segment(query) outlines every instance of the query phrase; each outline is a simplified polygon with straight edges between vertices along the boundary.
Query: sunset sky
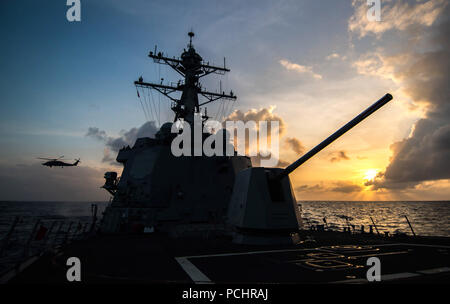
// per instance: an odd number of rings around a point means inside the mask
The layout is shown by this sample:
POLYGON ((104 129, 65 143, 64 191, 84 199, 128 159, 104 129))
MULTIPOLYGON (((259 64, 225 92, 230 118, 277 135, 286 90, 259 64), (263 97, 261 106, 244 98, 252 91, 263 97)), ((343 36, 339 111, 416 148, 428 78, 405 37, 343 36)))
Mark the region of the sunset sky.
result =
MULTIPOLYGON (((155 46, 169 56, 179 56, 188 41, 187 31, 194 30, 194 46, 206 61, 220 65, 225 57, 231 72, 223 77, 213 76, 203 82, 203 86, 215 91, 221 78, 223 88, 234 90, 238 98, 230 117, 280 120, 285 128, 280 143, 282 164, 295 160, 388 92, 395 96, 393 100, 295 171, 291 178, 298 200, 450 200, 450 166, 449 21, 450 1, 381 0, 381 22, 367 19, 367 1, 300 1, 207 1, 81 0, 81 22, 67 22, 65 0, 29 1, 17 0, 0 2, 0 33, 3 41, 0 50, 0 200, 50 200, 83 201, 108 199, 107 192, 99 188, 103 183, 103 173, 108 170, 121 171, 120 167, 111 164, 118 150, 111 142, 131 142, 153 127, 171 119, 166 98, 159 101, 162 110, 155 123, 147 123, 133 84, 141 75, 148 81, 178 81, 178 76, 166 67, 157 65, 146 56, 155 46), (49 168, 42 166, 36 157, 56 157, 62 155, 70 161, 80 156, 82 163, 76 168, 49 168)), ((214 114, 221 109, 219 104, 208 109, 208 113, 214 114)))

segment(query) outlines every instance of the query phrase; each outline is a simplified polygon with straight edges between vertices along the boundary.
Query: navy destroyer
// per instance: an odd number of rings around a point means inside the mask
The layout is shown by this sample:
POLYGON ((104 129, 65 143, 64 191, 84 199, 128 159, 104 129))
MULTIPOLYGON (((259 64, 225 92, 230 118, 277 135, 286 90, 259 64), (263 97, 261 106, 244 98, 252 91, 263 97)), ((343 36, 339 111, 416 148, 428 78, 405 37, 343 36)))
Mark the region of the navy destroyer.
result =
MULTIPOLYGON (((225 66, 215 66, 205 62, 195 49, 192 42, 194 34, 189 32, 190 42, 179 58, 169 57, 155 50, 147 55, 157 63, 166 64, 184 77, 175 85, 145 82, 141 76, 135 83, 137 87, 155 90, 171 99, 171 108, 175 114, 174 121, 163 124, 154 138, 138 138, 133 147, 125 147, 119 151, 116 161, 124 165, 119 179, 117 172, 106 172, 103 188, 113 196, 98 224, 96 215, 91 230, 82 237, 57 249, 47 250, 29 266, 8 279, 10 283, 36 282, 65 283, 68 257, 78 257, 82 264, 82 282, 141 283, 368 283, 368 258, 376 257, 382 264, 381 282, 437 282, 448 281, 450 270, 449 256, 450 243, 448 238, 410 236, 406 235, 383 235, 349 228, 344 231, 331 231, 324 225, 304 226, 289 175, 302 164, 391 100, 392 96, 387 94, 315 147, 285 168, 253 167, 250 158, 233 151, 232 155, 218 155, 174 156, 171 152, 171 143, 178 134, 173 132, 174 124, 182 120, 195 128, 195 118, 200 117, 201 127, 208 117, 202 107, 219 99, 236 100, 234 92, 210 92, 202 88, 199 79, 212 73, 222 74, 231 71, 225 66), (173 97, 175 92, 181 92, 181 98, 173 97), (199 102, 199 96, 207 99, 203 102, 199 102)), ((201 142, 215 135, 202 131, 201 142)))

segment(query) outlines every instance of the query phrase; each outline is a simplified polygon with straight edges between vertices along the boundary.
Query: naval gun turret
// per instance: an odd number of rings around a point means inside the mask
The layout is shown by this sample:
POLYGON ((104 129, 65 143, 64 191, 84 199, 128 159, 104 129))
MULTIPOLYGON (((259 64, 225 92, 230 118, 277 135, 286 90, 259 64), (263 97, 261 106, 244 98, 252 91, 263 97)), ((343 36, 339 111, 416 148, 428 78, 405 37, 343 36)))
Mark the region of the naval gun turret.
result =
POLYGON ((293 189, 289 177, 292 172, 305 162, 388 102, 393 98, 391 94, 387 94, 379 100, 297 160, 284 169, 278 168, 272 168, 254 167, 243 170, 237 174, 230 203, 227 222, 234 235, 234 243, 258 244, 289 243, 296 242, 298 238, 297 232, 302 225, 302 221, 293 189))

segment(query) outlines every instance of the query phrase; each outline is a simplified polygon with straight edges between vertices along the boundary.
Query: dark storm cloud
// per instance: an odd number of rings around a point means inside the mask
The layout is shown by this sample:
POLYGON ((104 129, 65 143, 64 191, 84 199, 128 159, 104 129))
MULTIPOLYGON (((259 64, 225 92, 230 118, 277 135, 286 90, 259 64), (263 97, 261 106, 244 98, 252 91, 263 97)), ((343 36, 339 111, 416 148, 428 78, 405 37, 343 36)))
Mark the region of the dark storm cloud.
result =
POLYGON ((99 188, 104 184, 103 175, 105 170, 82 166, 59 168, 55 167, 51 168, 45 167, 38 163, 31 165, 0 165, 0 200, 31 201, 44 201, 48 200, 55 201, 85 201, 89 200, 96 201, 105 201, 110 197, 104 190, 99 188))
POLYGON ((111 157, 110 151, 117 152, 122 148, 128 146, 133 146, 136 140, 137 139, 143 137, 154 137, 158 129, 154 121, 148 121, 138 128, 133 128, 127 131, 125 130, 121 131, 121 135, 118 137, 111 137, 107 136, 106 132, 96 127, 91 127, 87 130, 86 136, 93 138, 97 140, 105 142, 104 155, 102 161, 107 162, 114 165, 118 165, 117 164, 112 156, 111 157))
MULTIPOLYGON (((383 176, 370 183, 374 189, 383 188, 401 188, 412 187, 424 181, 450 179, 450 81, 449 77, 450 65, 450 22, 446 21, 433 31, 434 36, 429 46, 433 51, 413 54, 413 63, 397 70, 396 76, 404 79, 404 90, 417 103, 425 103, 427 107, 426 117, 419 120, 414 126, 411 136, 393 144, 391 148, 393 152, 393 156, 383 176)), ((448 15, 449 9, 444 12, 448 15)))
POLYGON ((330 161, 333 162, 344 160, 348 160, 350 159, 347 155, 345 151, 337 151, 329 154, 333 157, 331 157, 330 161))

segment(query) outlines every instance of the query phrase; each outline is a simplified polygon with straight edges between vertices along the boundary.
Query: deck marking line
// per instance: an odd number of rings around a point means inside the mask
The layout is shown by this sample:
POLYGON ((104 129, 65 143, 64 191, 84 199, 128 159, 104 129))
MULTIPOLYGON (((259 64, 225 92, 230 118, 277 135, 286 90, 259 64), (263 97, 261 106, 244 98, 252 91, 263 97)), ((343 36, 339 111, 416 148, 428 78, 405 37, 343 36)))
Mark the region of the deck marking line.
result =
POLYGON ((9 270, 5 274, 0 277, 0 284, 4 284, 6 283, 20 273, 30 266, 39 259, 40 256, 34 256, 23 262, 19 264, 19 266, 9 270))
POLYGON ((361 283, 363 284, 368 283, 367 279, 347 279, 349 280, 335 281, 329 282, 333 284, 350 283, 361 284, 361 283))
POLYGON ((307 250, 316 251, 321 251, 321 249, 317 248, 300 248, 298 249, 290 249, 272 250, 260 251, 240 252, 229 253, 213 254, 206 255, 186 256, 182 257, 185 258, 199 258, 216 257, 226 256, 247 255, 255 254, 276 253, 288 252, 301 251, 309 251, 307 250))
POLYGON ((387 243, 383 244, 374 244, 369 246, 377 247, 394 246, 408 246, 425 247, 444 248, 446 248, 450 249, 450 246, 440 245, 421 244, 409 243, 387 243))
POLYGON ((402 273, 398 273, 383 275, 381 275, 381 281, 393 280, 407 278, 420 276, 420 274, 408 272, 404 272, 402 273))
MULTIPOLYGON (((415 271, 418 273, 408 273, 410 272, 399 273, 384 275, 381 276, 381 281, 386 280, 392 280, 405 278, 416 277, 421 275, 435 274, 439 273, 450 272, 450 267, 439 267, 441 268, 436 268, 418 271, 415 271)), ((348 280, 336 281, 330 283, 368 283, 368 281, 364 279, 350 279, 348 280)))
POLYGON ((450 249, 450 246, 441 245, 437 245, 421 244, 400 243, 398 244, 394 244, 396 245, 413 246, 420 247, 424 247, 441 248, 445 248, 450 249))
POLYGON ((386 252, 370 254, 362 255, 347 256, 348 259, 353 259, 367 257, 379 256, 394 255, 401 254, 405 254, 410 253, 407 251, 400 251, 396 252, 386 252))
MULTIPOLYGON (((224 256, 247 255, 255 254, 274 253, 290 252, 301 251, 309 251, 307 250, 315 251, 332 252, 336 252, 328 249, 317 247, 315 248, 306 248, 288 249, 272 250, 260 251, 240 252, 230 253, 214 254, 204 255, 188 256, 184 256, 184 258, 197 258, 216 257, 224 256)), ((450 246, 433 245, 419 244, 397 243, 392 243, 388 244, 373 244, 374 247, 397 246, 409 246, 407 245, 414 246, 432 247, 441 248, 450 248, 450 246)))
MULTIPOLYGON (((420 274, 407 272, 402 272, 404 273, 398 273, 383 275, 381 275, 381 282, 386 281, 399 279, 415 277, 420 276, 420 274)), ((358 278, 360 279, 352 279, 337 281, 329 282, 338 284, 343 283, 369 283, 368 279, 364 279, 358 278)))
MULTIPOLYGON (((188 274, 195 283, 215 284, 204 274, 192 263, 187 259, 194 258, 223 257, 229 256, 248 255, 256 254, 275 253, 303 251, 318 251, 329 252, 332 250, 323 249, 319 247, 314 248, 304 248, 290 249, 272 250, 260 251, 240 252, 216 254, 202 255, 178 257, 175 257, 176 260, 187 274, 188 274)), ((446 248, 450 248, 450 246, 420 244, 398 243, 389 243, 387 244, 374 244, 373 247, 398 246, 412 246, 423 247, 446 248)), ((410 273, 406 272, 402 273, 382 275, 382 280, 390 280, 413 277, 420 276, 418 273, 410 273)), ((330 283, 366 283, 368 280, 360 279, 352 279, 348 280, 336 281, 330 283)), ((392 254, 391 252, 386 254, 392 254)))
POLYGON ((441 268, 436 268, 424 270, 417 271, 418 273, 425 274, 434 274, 448 272, 450 271, 450 267, 439 267, 441 268))
POLYGON ((203 273, 191 262, 185 257, 178 257, 174 259, 180 264, 180 265, 183 269, 196 284, 215 284, 203 273))

